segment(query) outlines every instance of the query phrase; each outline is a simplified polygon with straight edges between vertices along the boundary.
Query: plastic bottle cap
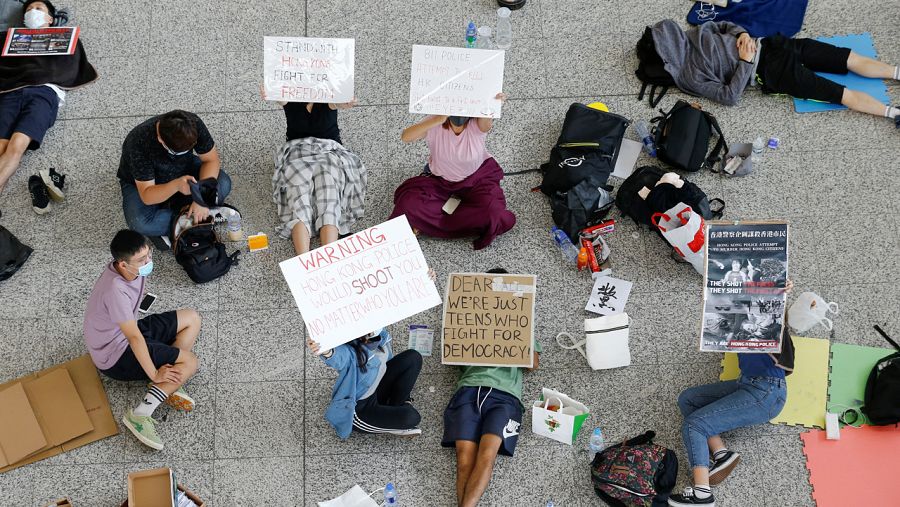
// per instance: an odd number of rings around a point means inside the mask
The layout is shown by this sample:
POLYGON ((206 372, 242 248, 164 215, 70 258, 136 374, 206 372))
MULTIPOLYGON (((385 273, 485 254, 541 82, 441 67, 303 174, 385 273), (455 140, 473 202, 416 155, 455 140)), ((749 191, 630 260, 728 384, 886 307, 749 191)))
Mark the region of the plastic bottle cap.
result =
POLYGON ((498 8, 497 13, 498 17, 509 17, 511 13, 510 9, 506 7, 502 7, 498 8))
POLYGON ((601 429, 599 428, 595 428, 593 434, 596 435, 600 435, 601 433, 601 429))

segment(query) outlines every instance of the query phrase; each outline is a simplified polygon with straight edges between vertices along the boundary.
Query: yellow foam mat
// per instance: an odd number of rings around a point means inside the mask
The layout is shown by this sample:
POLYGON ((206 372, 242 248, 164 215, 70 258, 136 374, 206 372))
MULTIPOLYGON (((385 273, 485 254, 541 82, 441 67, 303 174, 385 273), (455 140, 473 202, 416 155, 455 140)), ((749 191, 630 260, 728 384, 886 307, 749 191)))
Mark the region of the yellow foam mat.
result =
MULTIPOLYGON (((773 424, 785 424, 824 428, 825 424, 824 414, 826 409, 828 383, 829 353, 830 345, 828 340, 800 337, 792 337, 795 348, 795 364, 794 371, 787 379, 787 400, 781 413, 770 421, 773 424)), ((740 375, 736 353, 726 353, 722 362, 723 370, 719 380, 734 380, 740 375)))

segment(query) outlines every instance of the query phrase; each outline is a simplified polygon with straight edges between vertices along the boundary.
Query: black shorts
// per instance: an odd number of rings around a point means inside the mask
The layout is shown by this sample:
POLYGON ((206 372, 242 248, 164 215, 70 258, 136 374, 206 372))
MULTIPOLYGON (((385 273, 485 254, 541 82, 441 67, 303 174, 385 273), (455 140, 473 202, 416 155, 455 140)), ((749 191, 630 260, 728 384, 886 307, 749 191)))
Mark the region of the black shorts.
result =
POLYGON ((10 139, 16 131, 28 136, 31 140, 27 149, 35 150, 39 148, 46 132, 56 121, 59 104, 59 98, 55 91, 47 86, 30 86, 0 94, 0 139, 10 139))
MULTIPOLYGON (((163 313, 150 315, 137 321, 137 325, 146 342, 151 359, 155 367, 159 368, 164 365, 175 365, 180 352, 178 348, 172 346, 176 338, 178 325, 176 310, 163 313)), ((105 375, 116 380, 127 381, 150 380, 135 356, 129 344, 118 361, 110 369, 100 371, 105 375)))
POLYGON ((503 440, 498 453, 512 457, 516 446, 522 419, 523 408, 518 398, 508 393, 487 387, 461 387, 455 393, 444 412, 444 430, 441 446, 446 447, 455 447, 457 440, 473 441, 479 443, 483 434, 495 434, 503 440))
POLYGON ((819 76, 814 72, 822 72, 836 74, 848 74, 847 63, 851 49, 838 47, 811 39, 789 39, 779 35, 762 39, 760 57, 757 73, 762 83, 763 92, 785 94, 798 98, 840 104, 842 99, 844 86, 819 76))

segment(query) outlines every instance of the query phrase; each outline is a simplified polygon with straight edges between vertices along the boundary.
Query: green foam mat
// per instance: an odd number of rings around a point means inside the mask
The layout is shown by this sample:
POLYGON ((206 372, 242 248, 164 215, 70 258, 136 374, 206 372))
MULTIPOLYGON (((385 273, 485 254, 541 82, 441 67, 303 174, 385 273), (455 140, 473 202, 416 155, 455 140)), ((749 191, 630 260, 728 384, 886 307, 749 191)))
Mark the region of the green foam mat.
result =
MULTIPOLYGON (((843 344, 831 344, 831 370, 829 378, 828 397, 827 407, 829 412, 840 414, 849 407, 858 410, 863 404, 866 383, 873 367, 878 360, 894 352, 890 349, 843 344)), ((860 420, 853 425, 869 424, 868 419, 860 411, 860 420)))

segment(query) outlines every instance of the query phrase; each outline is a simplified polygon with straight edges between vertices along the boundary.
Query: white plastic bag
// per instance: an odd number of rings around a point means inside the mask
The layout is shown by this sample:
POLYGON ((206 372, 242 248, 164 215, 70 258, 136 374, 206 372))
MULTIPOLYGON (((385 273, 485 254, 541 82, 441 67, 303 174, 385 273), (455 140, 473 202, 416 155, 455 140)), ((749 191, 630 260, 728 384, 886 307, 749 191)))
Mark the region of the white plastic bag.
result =
POLYGON ((371 496, 383 490, 381 489, 377 490, 370 494, 366 494, 362 488, 358 485, 354 485, 352 488, 340 496, 336 498, 318 503, 318 507, 379 507, 380 504, 375 501, 371 496))
POLYGON ((837 303, 833 302, 827 302, 820 296, 812 292, 805 292, 799 295, 788 311, 788 323, 795 332, 800 333, 806 332, 817 324, 821 324, 828 331, 832 330, 833 324, 832 320, 827 317, 829 311, 834 315, 839 314, 839 307, 837 303))
POLYGON ((704 274, 705 234, 705 224, 702 216, 693 211, 691 207, 683 203, 679 203, 664 213, 654 213, 651 218, 654 225, 659 229, 663 236, 679 255, 692 265, 698 273, 704 274))

